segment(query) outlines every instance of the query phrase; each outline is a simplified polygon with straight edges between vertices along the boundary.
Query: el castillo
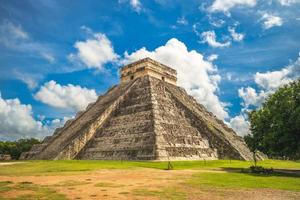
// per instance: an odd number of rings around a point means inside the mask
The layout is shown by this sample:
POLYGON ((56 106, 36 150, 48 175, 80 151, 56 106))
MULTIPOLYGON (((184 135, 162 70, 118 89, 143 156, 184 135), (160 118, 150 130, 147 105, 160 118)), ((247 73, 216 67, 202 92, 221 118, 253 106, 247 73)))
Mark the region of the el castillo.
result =
POLYGON ((180 200, 219 199, 296 199, 300 198, 300 162, 296 161, 270 159, 263 152, 259 151, 258 143, 246 137, 239 136, 221 120, 199 103, 182 88, 177 85, 177 72, 171 67, 147 57, 121 67, 119 72, 120 76, 119 84, 113 86, 97 98, 95 102, 88 105, 85 110, 78 112, 74 118, 69 120, 61 127, 56 129, 54 133, 21 153, 19 161, 12 161, 9 155, 2 156, 0 163, 0 199, 55 199, 65 200, 80 199, 102 199, 109 200, 113 199, 162 200, 176 199, 180 200))
POLYGON ((237 136, 235 132, 209 112, 182 88, 176 85, 177 75, 176 70, 149 58, 145 58, 120 68, 120 84, 112 87, 103 95, 99 96, 96 102, 89 105, 86 110, 78 113, 74 119, 67 121, 63 127, 56 129, 53 135, 45 138, 41 144, 34 145, 30 151, 22 154, 20 159, 56 160, 63 159, 106 160, 202 160, 229 159, 252 160, 252 154, 241 137, 237 136))
POLYGON ((300 0, 81 0, 0 0, 0 200, 300 200, 300 0))

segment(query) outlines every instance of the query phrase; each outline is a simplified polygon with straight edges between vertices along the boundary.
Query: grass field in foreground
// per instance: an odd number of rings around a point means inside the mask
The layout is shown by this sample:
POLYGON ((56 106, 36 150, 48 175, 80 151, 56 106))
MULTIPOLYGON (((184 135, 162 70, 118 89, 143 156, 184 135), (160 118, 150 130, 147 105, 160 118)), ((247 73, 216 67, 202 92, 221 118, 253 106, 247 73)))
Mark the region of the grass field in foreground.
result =
MULTIPOLYGON (((167 169, 168 162, 164 161, 162 162, 140 161, 109 161, 87 160, 61 160, 57 161, 25 161, 25 162, 12 165, 0 165, 0 175, 10 175, 14 176, 31 175, 49 175, 57 173, 61 174, 65 172, 67 173, 98 170, 101 169, 129 169, 144 168, 163 169, 167 169)), ((195 170, 204 169, 232 169, 247 168, 254 164, 248 161, 228 160, 216 160, 212 161, 171 161, 174 170, 180 170, 191 169, 195 170)), ((269 168, 280 169, 300 169, 300 161, 291 161, 271 160, 259 161, 258 165, 269 168)))
MULTIPOLYGON (((74 197, 69 197, 69 191, 65 192, 63 188, 71 189, 71 191, 80 191, 75 195, 100 195, 99 198, 103 195, 107 195, 116 190, 120 190, 119 197, 141 197, 139 199, 149 196, 160 199, 196 199, 201 195, 213 195, 211 199, 217 196, 224 198, 228 195, 232 197, 232 191, 239 198, 247 194, 247 191, 255 191, 255 195, 263 195, 264 189, 268 189, 270 195, 275 195, 274 198, 283 197, 295 199, 300 196, 300 176, 296 174, 284 174, 276 173, 268 175, 253 174, 241 173, 241 169, 247 168, 253 164, 247 161, 227 160, 203 161, 171 161, 174 168, 170 173, 164 170, 168 167, 168 162, 106 161, 64 160, 66 161, 28 161, 12 163, 12 165, 0 165, 0 200, 5 199, 71 199, 74 197), (48 180, 53 176, 58 183, 41 184, 37 182, 35 176, 48 180), (87 173, 93 171, 106 169, 105 174, 109 174, 110 179, 102 179, 98 176, 105 176, 97 173, 87 173), (91 188, 99 193, 93 194, 83 193, 84 187, 91 188), (124 174, 131 179, 120 182, 119 177, 124 174), (139 178, 143 173, 147 174, 152 173, 149 180, 146 175, 143 179, 139 178), (18 197, 6 197, 10 194, 18 194, 18 197), (163 180, 158 182, 154 183, 157 179, 163 180), (169 184, 163 184, 166 180, 169 184), (136 182, 136 186, 134 186, 132 182, 136 182), (162 175, 167 178, 162 179, 162 175), (156 185, 153 189, 153 184, 156 185)), ((259 165, 270 168, 288 170, 300 170, 300 161, 294 161, 266 160, 258 163, 259 165)), ((210 199, 206 196, 202 198, 210 199)))

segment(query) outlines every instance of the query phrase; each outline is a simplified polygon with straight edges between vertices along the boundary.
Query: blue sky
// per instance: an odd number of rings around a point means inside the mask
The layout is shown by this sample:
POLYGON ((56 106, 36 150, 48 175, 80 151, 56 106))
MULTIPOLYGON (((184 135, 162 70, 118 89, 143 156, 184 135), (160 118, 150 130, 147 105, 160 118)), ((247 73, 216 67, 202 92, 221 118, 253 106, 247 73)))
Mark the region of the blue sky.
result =
POLYGON ((94 0, 79 1, 55 0, 43 0, 39 1, 29 0, 0 0, 0 139, 11 140, 26 137, 42 137, 51 133, 56 127, 61 125, 89 103, 96 100, 97 95, 104 93, 111 86, 118 83, 118 68, 125 64, 147 56, 155 59, 177 69, 179 78, 178 84, 184 88, 209 110, 232 127, 242 136, 249 132, 246 112, 251 109, 259 107, 264 100, 280 86, 298 78, 300 70, 300 0, 222 0, 198 1, 156 0, 151 1, 141 0, 98 1, 94 0))

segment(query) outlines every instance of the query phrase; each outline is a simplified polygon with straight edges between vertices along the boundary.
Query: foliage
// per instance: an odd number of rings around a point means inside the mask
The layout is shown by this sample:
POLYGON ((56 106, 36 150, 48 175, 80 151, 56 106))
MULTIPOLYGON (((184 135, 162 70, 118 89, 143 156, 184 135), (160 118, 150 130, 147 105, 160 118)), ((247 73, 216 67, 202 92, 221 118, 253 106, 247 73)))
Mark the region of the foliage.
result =
POLYGON ((281 158, 300 159, 300 78, 299 80, 284 86, 272 95, 270 95, 262 107, 249 113, 249 118, 251 123, 250 127, 252 134, 246 137, 245 140, 253 152, 254 149, 261 151, 270 157, 281 158))
POLYGON ((17 141, 0 141, 0 154, 10 154, 13 160, 14 159, 19 159, 20 156, 22 152, 24 152, 29 151, 34 144, 36 144, 40 143, 40 141, 36 139, 32 138, 30 139, 21 139, 17 141))

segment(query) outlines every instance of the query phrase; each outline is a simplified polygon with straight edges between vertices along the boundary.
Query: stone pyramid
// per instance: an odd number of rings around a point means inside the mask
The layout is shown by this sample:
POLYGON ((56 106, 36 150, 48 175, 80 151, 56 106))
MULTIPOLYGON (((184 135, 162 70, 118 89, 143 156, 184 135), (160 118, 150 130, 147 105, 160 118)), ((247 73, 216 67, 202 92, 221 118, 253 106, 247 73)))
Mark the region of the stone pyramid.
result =
POLYGON ((21 155, 21 159, 88 159, 111 160, 207 160, 226 158, 248 160, 252 159, 252 155, 242 138, 237 136, 235 132, 209 112, 183 89, 176 85, 176 71, 149 58, 145 58, 121 68, 121 83, 111 88, 103 95, 99 96, 96 102, 89 105, 86 110, 78 113, 74 119, 67 121, 63 127, 56 129, 53 135, 45 138, 41 144, 33 146, 31 150, 21 155))

